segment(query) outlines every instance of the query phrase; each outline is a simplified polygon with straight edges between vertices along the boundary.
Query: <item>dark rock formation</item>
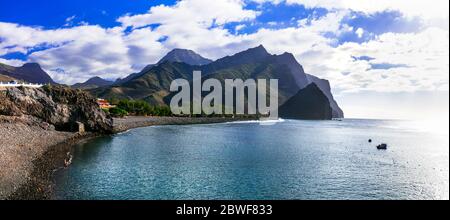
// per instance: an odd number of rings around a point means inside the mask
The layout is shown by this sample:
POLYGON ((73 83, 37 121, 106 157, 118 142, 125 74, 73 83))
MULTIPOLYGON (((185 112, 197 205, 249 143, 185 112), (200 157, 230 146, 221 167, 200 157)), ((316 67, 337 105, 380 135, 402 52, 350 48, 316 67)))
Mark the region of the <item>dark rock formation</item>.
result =
POLYGON ((315 83, 322 91, 327 97, 329 100, 332 110, 332 117, 335 118, 344 118, 344 113, 343 111, 335 100, 331 91, 331 87, 329 81, 324 79, 321 79, 315 76, 308 74, 306 74, 307 78, 310 83, 315 83))
POLYGON ((292 97, 282 105, 279 109, 279 115, 281 118, 292 119, 317 120, 332 120, 332 110, 328 99, 320 89, 315 83, 311 83, 305 88, 300 90, 297 94, 292 97))
POLYGON ((10 88, 4 94, 0 94, 0 115, 33 117, 39 119, 52 125, 58 130, 65 131, 78 131, 78 127, 77 122, 82 122, 85 126, 87 131, 106 133, 111 133, 113 124, 112 120, 101 110, 93 97, 87 93, 82 91, 60 86, 45 86, 42 88, 30 88, 26 87, 10 88))
POLYGON ((293 54, 285 52, 286 53, 284 53, 280 55, 273 55, 274 59, 276 59, 277 63, 286 65, 289 69, 291 73, 292 76, 294 77, 295 81, 299 88, 304 88, 309 84, 309 80, 308 80, 303 68, 301 64, 298 63, 293 54))

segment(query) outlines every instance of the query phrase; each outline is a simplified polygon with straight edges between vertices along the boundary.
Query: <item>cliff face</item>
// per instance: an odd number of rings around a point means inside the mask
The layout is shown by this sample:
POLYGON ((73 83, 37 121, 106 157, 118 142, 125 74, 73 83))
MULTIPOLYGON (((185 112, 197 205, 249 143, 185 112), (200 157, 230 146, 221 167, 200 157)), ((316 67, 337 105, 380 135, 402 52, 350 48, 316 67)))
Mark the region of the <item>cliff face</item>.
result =
POLYGON ((330 105, 332 109, 332 117, 335 118, 344 118, 344 113, 343 111, 335 100, 331 91, 331 87, 329 81, 324 79, 321 79, 315 76, 308 74, 307 73, 307 77, 310 83, 314 83, 321 89, 325 96, 329 99, 330 105))
POLYGON ((52 125, 58 130, 65 131, 75 131, 77 127, 75 122, 82 122, 85 126, 86 130, 95 132, 108 133, 112 132, 112 119, 107 117, 105 113, 100 109, 95 99, 87 93, 79 90, 75 90, 59 86, 46 86, 42 88, 27 88, 23 87, 13 88, 9 88, 4 94, 0 94, 0 115, 13 116, 24 116, 36 118, 52 125))
POLYGON ((311 83, 305 88, 300 90, 297 94, 292 97, 282 105, 279 109, 279 116, 283 118, 290 119, 317 120, 332 120, 332 109, 330 103, 328 99, 325 95, 315 83, 311 83))

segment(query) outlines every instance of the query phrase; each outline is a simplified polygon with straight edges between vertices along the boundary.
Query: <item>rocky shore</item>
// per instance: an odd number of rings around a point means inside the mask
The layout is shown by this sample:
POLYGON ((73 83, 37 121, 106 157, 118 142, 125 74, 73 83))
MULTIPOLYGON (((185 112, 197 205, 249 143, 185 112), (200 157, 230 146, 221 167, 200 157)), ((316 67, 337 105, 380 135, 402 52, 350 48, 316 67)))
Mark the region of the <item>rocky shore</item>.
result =
MULTIPOLYGON (((52 177, 54 172, 64 168, 64 162, 73 150, 73 146, 78 142, 105 134, 101 134, 89 132, 83 134, 72 132, 63 132, 48 128, 27 123, 29 120, 23 118, 0 116, 0 161, 0 199, 52 199, 52 177)), ((175 125, 196 124, 219 123, 231 121, 237 119, 227 118, 201 118, 167 117, 136 117, 114 118, 114 133, 121 132, 134 128, 158 125, 175 125)))
POLYGON ((133 128, 157 125, 173 125, 219 123, 247 119, 192 117, 143 117, 109 118, 97 105, 94 98, 84 92, 63 87, 49 87, 40 89, 22 88, 13 88, 0 93, 0 200, 7 199, 52 199, 52 189, 53 185, 52 178, 54 172, 67 166, 66 161, 73 151, 73 146, 77 143, 90 138, 122 132, 133 128), (82 123, 85 130, 81 131, 77 126, 82 123))
POLYGON ((32 173, 34 169, 34 162, 45 154, 48 150, 50 146, 57 145, 64 142, 69 139, 76 137, 76 134, 68 132, 61 132, 50 129, 46 129, 39 126, 26 123, 26 121, 21 118, 13 118, 0 116, 0 190, 0 199, 4 199, 8 198, 21 187, 28 182, 32 181, 33 177, 32 173))
POLYGON ((71 146, 78 141, 85 138, 112 133, 112 118, 108 117, 100 108, 92 96, 80 90, 75 90, 61 86, 46 86, 42 88, 14 87, 0 92, 0 199, 46 199, 51 198, 51 177, 54 170, 64 166, 64 161, 70 153, 71 146))

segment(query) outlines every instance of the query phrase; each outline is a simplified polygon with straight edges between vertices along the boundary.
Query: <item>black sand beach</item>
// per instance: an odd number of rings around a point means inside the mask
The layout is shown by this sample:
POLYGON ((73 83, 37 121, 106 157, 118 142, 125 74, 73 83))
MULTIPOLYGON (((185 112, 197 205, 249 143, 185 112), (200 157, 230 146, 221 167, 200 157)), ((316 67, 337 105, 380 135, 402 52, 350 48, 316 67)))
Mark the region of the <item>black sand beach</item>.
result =
MULTIPOLYGON (((0 168, 0 199, 52 199, 52 175, 56 170, 64 168, 64 162, 69 156, 73 149, 72 148, 75 144, 100 135, 101 134, 91 133, 60 132, 51 127, 47 128, 30 124, 18 117, 1 116, 0 125, 0 168)), ((114 133, 122 132, 133 128, 157 125, 171 125, 198 124, 219 123, 238 120, 231 118, 199 118, 177 117, 137 117, 114 118, 114 133)))

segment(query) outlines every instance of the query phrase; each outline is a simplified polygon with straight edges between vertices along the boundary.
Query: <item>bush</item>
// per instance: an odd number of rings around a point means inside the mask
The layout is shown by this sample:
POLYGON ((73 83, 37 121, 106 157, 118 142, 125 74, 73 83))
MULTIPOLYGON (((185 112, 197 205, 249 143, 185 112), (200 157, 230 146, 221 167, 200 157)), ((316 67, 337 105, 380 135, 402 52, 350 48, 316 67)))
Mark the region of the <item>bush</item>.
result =
POLYGON ((109 109, 109 113, 110 113, 112 117, 123 117, 128 115, 128 112, 125 110, 118 107, 114 107, 114 108, 109 109))
MULTIPOLYGON (((128 113, 133 115, 144 116, 172 116, 172 113, 169 107, 165 106, 152 106, 148 103, 146 101, 138 100, 130 100, 124 99, 119 101, 115 100, 114 100, 117 106, 117 108, 124 110, 128 113)), ((114 102, 109 101, 112 103, 114 102)))

